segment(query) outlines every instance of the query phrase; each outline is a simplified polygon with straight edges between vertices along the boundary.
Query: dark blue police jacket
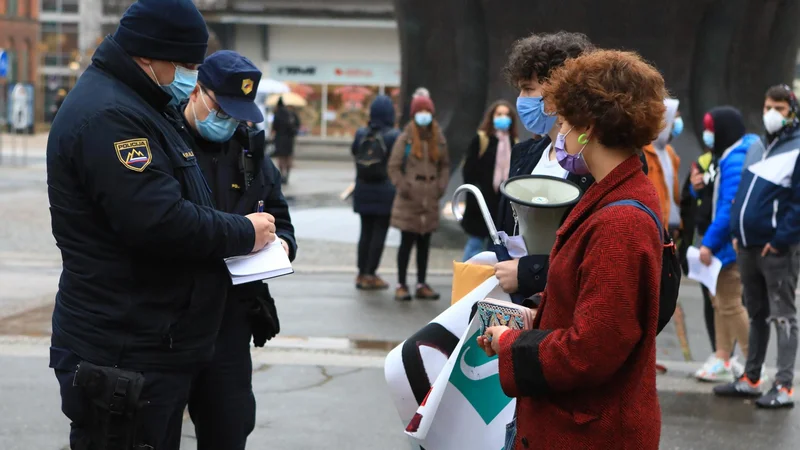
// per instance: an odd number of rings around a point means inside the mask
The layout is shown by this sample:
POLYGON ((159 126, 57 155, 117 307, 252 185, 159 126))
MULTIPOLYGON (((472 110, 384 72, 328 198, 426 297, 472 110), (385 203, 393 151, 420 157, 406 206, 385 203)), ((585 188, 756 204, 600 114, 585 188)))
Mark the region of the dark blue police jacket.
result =
POLYGON ((47 147, 48 188, 54 237, 62 253, 63 267, 53 318, 53 344, 51 366, 64 351, 99 365, 113 365, 134 370, 181 370, 210 359, 221 319, 229 278, 222 258, 250 253, 255 237, 252 225, 245 217, 214 211, 209 191, 192 152, 164 116, 170 97, 153 82, 110 36, 98 48, 91 64, 66 99, 53 123, 47 147))

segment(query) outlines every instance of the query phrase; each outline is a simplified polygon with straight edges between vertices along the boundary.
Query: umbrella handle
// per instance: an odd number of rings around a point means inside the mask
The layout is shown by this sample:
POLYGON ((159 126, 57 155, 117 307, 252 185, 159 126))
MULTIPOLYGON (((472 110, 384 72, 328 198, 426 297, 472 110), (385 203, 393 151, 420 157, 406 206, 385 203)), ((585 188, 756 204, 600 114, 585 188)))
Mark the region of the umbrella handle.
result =
POLYGON ((451 206, 453 214, 459 222, 463 220, 463 216, 458 209, 458 197, 465 192, 471 192, 476 199, 493 243, 497 245, 502 245, 502 241, 499 236, 490 213, 487 206, 483 195, 477 186, 469 184, 464 184, 457 188, 454 193, 452 199, 451 206))

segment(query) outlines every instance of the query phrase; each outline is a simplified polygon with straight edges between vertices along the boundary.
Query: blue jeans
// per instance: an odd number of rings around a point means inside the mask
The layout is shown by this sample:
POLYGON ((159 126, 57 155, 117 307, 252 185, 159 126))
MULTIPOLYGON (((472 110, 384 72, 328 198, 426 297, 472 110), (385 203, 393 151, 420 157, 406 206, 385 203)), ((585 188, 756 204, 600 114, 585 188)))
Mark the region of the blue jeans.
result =
POLYGON ((476 255, 486 250, 487 246, 487 240, 488 239, 474 236, 469 236, 468 240, 465 246, 464 251, 463 261, 465 262, 476 255))

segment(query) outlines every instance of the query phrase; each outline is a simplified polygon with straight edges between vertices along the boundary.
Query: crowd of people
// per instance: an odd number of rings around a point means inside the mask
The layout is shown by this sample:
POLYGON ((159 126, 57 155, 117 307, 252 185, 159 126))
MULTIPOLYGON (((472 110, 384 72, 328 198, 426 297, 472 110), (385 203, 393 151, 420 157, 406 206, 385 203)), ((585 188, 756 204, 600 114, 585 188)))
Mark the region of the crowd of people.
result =
MULTIPOLYGON (((514 236, 518 223, 499 186, 516 175, 544 175, 568 180, 584 191, 580 201, 566 213, 551 254, 500 262, 493 269, 503 291, 527 298, 537 314, 530 330, 490 327, 477 341, 489 357, 498 355, 499 380, 506 395, 517 398, 517 414, 508 428, 505 448, 658 448, 661 424, 656 384, 656 336, 660 328, 665 260, 674 239, 684 251, 694 243, 702 264, 722 263, 716 290, 703 289, 712 354, 696 375, 700 380, 728 382, 712 389, 719 396, 754 397, 761 408, 793 406, 793 375, 798 343, 795 297, 800 259, 800 106, 788 86, 778 85, 766 91, 763 118, 766 138, 747 133, 742 113, 729 106, 714 107, 703 118, 705 153, 697 160, 681 190, 680 159, 671 144, 684 128, 678 101, 669 97, 661 72, 633 52, 595 48, 584 34, 560 32, 532 35, 514 43, 505 70, 509 82, 520 92, 515 106, 501 99, 490 106, 464 155, 463 177, 482 191, 498 229, 514 236), (776 330, 779 368, 771 388, 765 389, 764 363, 772 325, 776 330), (534 136, 519 143, 520 124, 534 136), (742 366, 733 354, 735 345, 746 360, 742 366)), ((208 33, 202 16, 190 0, 139 0, 126 11, 116 32, 98 47, 91 64, 64 101, 53 123, 47 150, 48 189, 54 237, 64 259, 54 312, 50 363, 61 389, 62 410, 71 421, 70 448, 178 448, 184 409, 188 406, 200 449, 243 449, 256 421, 250 345, 262 346, 281 329, 267 284, 256 282, 233 286, 222 260, 273 246, 293 260, 298 249, 282 185, 288 181, 297 117, 279 105, 274 132, 279 168, 264 153, 266 137, 251 126, 265 120, 254 99, 262 74, 247 58, 228 50, 206 56, 208 33)), ((439 227, 440 205, 450 178, 450 154, 430 92, 421 87, 410 98, 410 121, 400 129, 395 127, 395 107, 387 96, 378 96, 371 106, 369 123, 357 133, 351 149, 357 171, 352 203, 361 220, 356 288, 381 291, 390 287, 377 273, 389 226, 401 230, 395 298, 400 301, 439 299, 426 280, 432 233, 439 227), (413 248, 416 252, 416 285, 408 287, 408 269, 413 248)), ((488 231, 475 202, 468 200, 463 225, 466 235, 464 261, 487 248, 488 231)))
MULTIPOLYGON (((800 264, 800 170, 796 170, 800 141, 797 100, 786 85, 769 88, 764 103, 764 139, 747 131, 741 112, 730 106, 713 107, 704 117, 702 139, 706 152, 697 159, 683 185, 680 181, 681 160, 672 143, 685 130, 679 101, 669 96, 660 73, 634 53, 596 49, 584 34, 562 32, 532 35, 513 44, 505 71, 509 83, 520 91, 516 106, 498 99, 487 110, 460 166, 464 181, 480 188, 498 229, 515 236, 518 226, 509 201, 500 195, 500 184, 512 177, 531 174, 563 178, 579 186, 585 194, 565 218, 554 249, 544 267, 538 254, 498 263, 494 271, 504 291, 531 299, 538 313, 533 330, 521 332, 492 327, 478 340, 488 354, 500 356, 500 379, 507 395, 518 398, 517 416, 505 448, 597 447, 599 442, 622 449, 611 430, 623 423, 633 434, 624 448, 658 448, 660 421, 655 385, 655 340, 663 246, 652 216, 677 245, 687 274, 686 252, 696 245, 701 263, 709 266, 716 257, 722 265, 714 295, 702 286, 707 326, 713 352, 695 375, 701 381, 728 382, 712 389, 717 396, 756 397, 756 406, 773 409, 792 406, 794 363, 797 351, 795 292, 800 264), (766 389, 765 356, 773 323, 778 338, 778 372, 772 385, 766 389), (620 200, 635 200, 641 208, 604 208, 620 200), (518 143, 520 124, 534 136, 518 143), (733 354, 736 345, 747 363, 743 366, 733 354), (606 388, 587 394, 586 385, 606 388)), ((411 102, 412 120, 401 135, 374 111, 369 126, 360 132, 352 146, 357 164, 364 135, 383 129, 388 173, 383 183, 382 225, 376 233, 359 200, 376 187, 357 177, 355 203, 363 221, 357 284, 362 289, 389 287, 374 274, 378 263, 367 249, 380 249, 389 224, 404 232, 398 260, 397 300, 411 299, 406 283, 409 249, 416 242, 419 274, 417 298, 426 298, 424 272, 431 234, 438 223, 437 205, 448 177, 434 154, 418 151, 413 139, 420 128, 430 125, 432 136, 440 136, 429 94, 417 92, 411 102), (421 169, 406 172, 408 161, 421 169)), ((464 261, 489 248, 488 231, 476 201, 469 197, 461 224, 466 234, 464 261)), ((378 98, 387 116, 389 99, 378 98)), ((447 155, 443 136, 437 146, 447 155)))

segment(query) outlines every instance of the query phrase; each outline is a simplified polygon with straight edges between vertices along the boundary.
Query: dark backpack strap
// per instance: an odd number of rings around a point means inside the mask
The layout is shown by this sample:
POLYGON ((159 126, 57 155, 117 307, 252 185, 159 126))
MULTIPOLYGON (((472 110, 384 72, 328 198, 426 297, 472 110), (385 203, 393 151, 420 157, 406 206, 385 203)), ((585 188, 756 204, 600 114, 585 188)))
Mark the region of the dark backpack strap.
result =
POLYGON ((619 200, 621 201, 616 201, 609 204, 605 207, 620 206, 632 206, 645 212, 654 220, 658 228, 659 232, 662 236, 662 240, 663 242, 664 231, 663 227, 659 219, 655 213, 649 208, 640 202, 636 200, 619 200))

